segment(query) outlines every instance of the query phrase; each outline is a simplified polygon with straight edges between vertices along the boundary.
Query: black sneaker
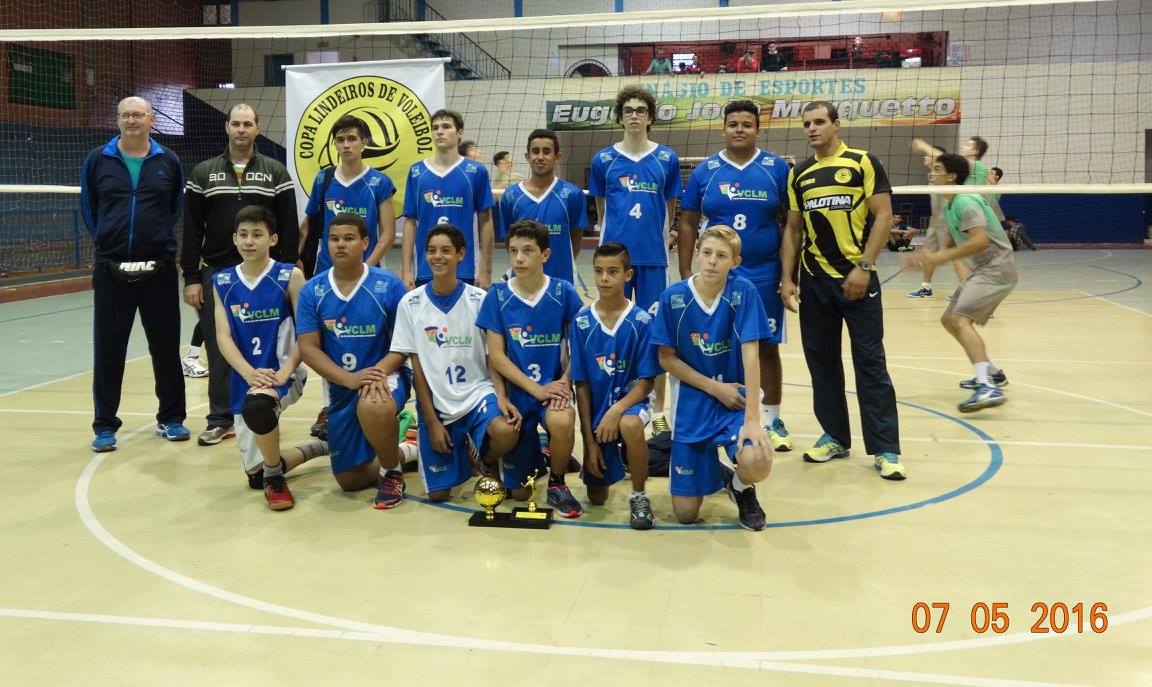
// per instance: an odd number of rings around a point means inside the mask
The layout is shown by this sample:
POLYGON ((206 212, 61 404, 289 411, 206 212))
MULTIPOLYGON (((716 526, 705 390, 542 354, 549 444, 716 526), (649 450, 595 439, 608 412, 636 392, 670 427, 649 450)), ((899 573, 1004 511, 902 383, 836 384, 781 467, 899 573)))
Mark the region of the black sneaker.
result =
POLYGON ((654 524, 654 516, 651 507, 650 501, 646 495, 639 494, 630 498, 630 528, 637 530, 649 530, 653 528, 654 524))
MULTIPOLYGON (((1008 385, 1008 380, 1003 370, 1000 370, 989 376, 993 386, 1000 388, 1008 385)), ((979 388, 976 378, 972 378, 959 382, 959 387, 962 388, 972 390, 979 388)))
POLYGON ((731 499, 738 507, 740 525, 745 529, 752 531, 762 531, 766 526, 766 516, 758 501, 754 486, 748 486, 743 491, 737 492, 729 482, 728 492, 731 499))
POLYGON ((579 503, 571 493, 569 489, 566 485, 561 484, 557 485, 550 485, 547 490, 547 504, 556 510, 557 514, 565 518, 574 518, 582 515, 582 509, 579 503))

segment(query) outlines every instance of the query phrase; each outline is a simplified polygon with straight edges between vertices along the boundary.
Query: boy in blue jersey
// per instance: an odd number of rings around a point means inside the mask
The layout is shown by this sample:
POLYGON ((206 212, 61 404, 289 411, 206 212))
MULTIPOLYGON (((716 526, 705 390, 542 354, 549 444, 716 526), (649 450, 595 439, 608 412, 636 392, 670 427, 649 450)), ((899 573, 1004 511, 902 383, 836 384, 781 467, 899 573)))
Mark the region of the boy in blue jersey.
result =
POLYGON ((458 149, 464 126, 463 116, 453 110, 441 109, 431 115, 431 125, 436 152, 433 157, 418 162, 410 166, 404 200, 401 277, 408 289, 432 281, 432 273, 426 262, 415 260, 415 247, 426 245, 428 231, 441 224, 450 224, 461 229, 465 236, 467 248, 465 259, 458 268, 458 278, 486 290, 490 284, 493 243, 492 209, 494 205, 489 174, 484 164, 461 156, 458 149))
POLYGON ((232 368, 231 391, 231 410, 234 414, 238 445, 250 487, 263 489, 268 506, 275 511, 294 507, 294 499, 285 481, 285 473, 310 459, 328 453, 327 445, 322 440, 286 450, 281 450, 278 422, 280 412, 300 398, 306 376, 295 341, 293 309, 304 280, 303 272, 291 264, 271 260, 269 250, 278 243, 278 222, 273 212, 260 204, 241 208, 235 219, 234 243, 242 258, 240 265, 221 270, 214 275, 216 336, 222 356, 232 368))
POLYGON ((362 256, 368 242, 368 227, 361 216, 344 212, 332 220, 328 234, 328 247, 334 267, 310 279, 301 291, 297 312, 298 344, 303 361, 329 382, 328 438, 332 470, 339 485, 346 491, 357 491, 376 484, 378 491, 373 503, 376 509, 391 509, 402 502, 405 486, 399 465, 397 412, 407 401, 411 377, 402 367, 404 355, 389 352, 399 303, 406 290, 398 278, 385 270, 362 263, 362 256))
POLYGON ((624 285, 632 277, 628 251, 621 243, 609 242, 599 246, 594 253, 593 266, 598 299, 580 311, 569 329, 571 368, 584 446, 584 480, 591 504, 600 505, 606 501, 609 486, 624 478, 624 459, 626 455, 632 487, 629 503, 631 528, 649 530, 655 525, 650 502, 645 491, 648 468, 648 448, 643 434, 648 412, 647 398, 659 369, 654 350, 649 344, 650 315, 623 296, 624 285))
POLYGON ((501 227, 509 227, 517 221, 529 219, 542 223, 550 232, 549 247, 550 255, 544 266, 544 273, 551 277, 575 283, 574 259, 578 256, 584 229, 589 225, 584 194, 579 187, 555 176, 555 167, 562 158, 557 135, 548 129, 538 129, 529 134, 525 158, 531 169, 531 175, 527 180, 508 186, 501 199, 499 207, 501 227))
POLYGON ((302 251, 309 232, 308 216, 322 215, 323 234, 319 237, 314 274, 319 274, 333 265, 328 250, 328 227, 335 216, 341 213, 352 213, 363 217, 370 230, 367 245, 362 260, 371 266, 379 266, 395 239, 395 211, 392 200, 397 188, 388 176, 363 162, 363 154, 369 139, 369 130, 364 121, 352 115, 344 115, 336 121, 332 129, 332 140, 339 153, 339 162, 322 197, 326 169, 316 174, 300 229, 300 243, 302 251))
MULTIPOLYGON (((656 100, 647 89, 636 85, 624 87, 617 95, 614 110, 616 120, 624 129, 623 140, 594 154, 589 179, 589 192, 596 200, 597 213, 601 224, 601 242, 619 241, 628 248, 634 275, 625 287, 625 296, 631 298, 641 308, 650 309, 667 286, 667 258, 665 232, 674 213, 676 199, 681 193, 681 184, 678 155, 669 148, 648 140, 648 134, 656 116, 656 100)), ((655 383, 653 428, 658 432, 667 431, 667 422, 664 418, 664 386, 662 375, 655 383)))
POLYGON ((452 225, 438 225, 429 232, 424 254, 433 274, 433 281, 406 294, 401 302, 392 349, 408 355, 414 374, 414 387, 421 418, 419 427, 420 467, 430 500, 438 503, 450 499, 453 490, 472 476, 471 450, 486 465, 493 465, 517 443, 521 415, 507 399, 503 380, 490 377, 483 331, 475 323, 485 293, 480 288, 458 281, 455 270, 465 257, 466 245, 462 232, 452 225))
POLYGON ((692 273, 691 262, 697 229, 720 225, 732 227, 741 238, 741 261, 732 274, 747 278, 756 286, 765 309, 771 335, 760 341, 761 419, 776 451, 791 451, 793 442, 780 416, 782 393, 782 367, 778 348, 784 337, 784 308, 778 292, 780 277, 781 209, 787 206, 788 165, 785 159, 755 147, 760 121, 759 107, 750 100, 733 100, 724 107, 725 150, 708 158, 697 166, 684 188, 678 234, 680 278, 688 278, 692 273))
MULTIPOLYGON (((562 517, 573 518, 583 512, 565 483, 566 468, 574 444, 575 415, 567 369, 565 336, 582 303, 571 283, 549 277, 542 271, 549 254, 549 233, 543 225, 529 219, 509 226, 507 249, 515 275, 509 282, 493 284, 482 304, 476 323, 486 334, 493 377, 501 376, 507 385, 508 398, 523 417, 520 436, 515 448, 503 457, 502 474, 506 485, 522 485, 543 465, 536 428, 543 422, 550 437, 550 454, 548 502, 562 517)), ((530 494, 530 487, 512 488, 512 498, 524 501, 530 494)))
POLYGON ((651 344, 658 346, 659 364, 679 381, 673 393, 677 393, 670 460, 670 485, 675 516, 682 525, 696 522, 703 497, 725 487, 737 505, 741 527, 754 531, 762 530, 767 524, 753 485, 769 476, 773 452, 754 400, 759 394, 759 340, 771 335, 756 287, 745 278, 729 274, 740 263, 741 241, 734 229, 717 225, 702 232, 696 251, 700 272, 668 288, 660 298, 651 333, 651 344), (717 458, 717 448, 721 448, 737 467, 733 472, 717 458))

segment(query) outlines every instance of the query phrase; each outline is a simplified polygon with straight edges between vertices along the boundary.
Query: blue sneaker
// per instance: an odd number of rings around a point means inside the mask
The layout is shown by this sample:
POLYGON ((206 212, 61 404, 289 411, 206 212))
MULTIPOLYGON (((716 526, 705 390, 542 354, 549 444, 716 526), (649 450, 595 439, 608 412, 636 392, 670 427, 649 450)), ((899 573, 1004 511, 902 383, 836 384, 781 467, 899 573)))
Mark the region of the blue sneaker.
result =
POLYGON ((975 389, 970 397, 959 404, 959 408, 960 412, 967 413, 990 407, 999 406, 1006 402, 1007 398, 1003 391, 995 386, 989 385, 981 385, 975 389))
MULTIPOLYGON (((1008 379, 1004 370, 1000 370, 990 375, 990 379, 994 386, 1001 388, 1008 385, 1008 379)), ((975 378, 959 381, 960 388, 974 390, 978 388, 979 384, 975 378)))
POLYGON ((910 298, 929 298, 933 297, 933 290, 922 286, 906 294, 910 298))
POLYGON ((187 441, 190 437, 190 431, 179 422, 174 422, 170 423, 159 423, 155 431, 155 435, 162 437, 169 441, 187 441))
POLYGON ((114 432, 110 430, 102 430, 97 435, 90 445, 93 452, 108 452, 116 450, 117 441, 114 432))

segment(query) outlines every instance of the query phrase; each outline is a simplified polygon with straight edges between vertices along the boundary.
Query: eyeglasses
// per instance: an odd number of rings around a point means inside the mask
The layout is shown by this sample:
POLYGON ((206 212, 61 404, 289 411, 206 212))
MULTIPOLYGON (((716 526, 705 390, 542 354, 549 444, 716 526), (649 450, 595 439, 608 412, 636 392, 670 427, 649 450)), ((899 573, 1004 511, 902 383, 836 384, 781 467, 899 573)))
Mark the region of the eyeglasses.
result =
POLYGON ((132 121, 145 119, 150 116, 150 113, 144 112, 121 112, 117 113, 117 117, 122 120, 130 120, 132 121))
POLYGON ((623 107, 622 112, 624 116, 635 115, 642 117, 649 115, 649 109, 644 106, 639 107, 623 107))

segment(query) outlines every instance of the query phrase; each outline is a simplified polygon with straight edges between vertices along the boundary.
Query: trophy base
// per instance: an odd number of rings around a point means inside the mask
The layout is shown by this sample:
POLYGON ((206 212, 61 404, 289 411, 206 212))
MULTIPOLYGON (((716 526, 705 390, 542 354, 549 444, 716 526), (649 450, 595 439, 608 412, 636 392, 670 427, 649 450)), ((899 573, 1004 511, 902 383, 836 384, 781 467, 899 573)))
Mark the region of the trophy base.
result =
POLYGON ((487 519, 485 511, 476 511, 470 517, 468 522, 469 526, 480 527, 514 528, 525 529, 549 529, 553 520, 553 509, 547 508, 538 508, 534 512, 524 507, 513 508, 512 513, 496 512, 492 519, 487 519))

